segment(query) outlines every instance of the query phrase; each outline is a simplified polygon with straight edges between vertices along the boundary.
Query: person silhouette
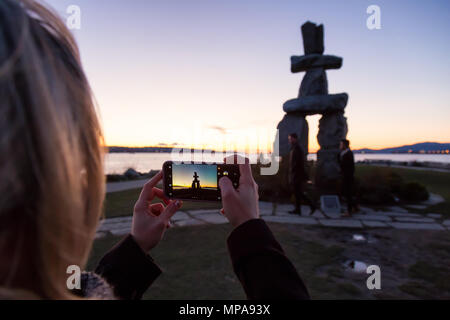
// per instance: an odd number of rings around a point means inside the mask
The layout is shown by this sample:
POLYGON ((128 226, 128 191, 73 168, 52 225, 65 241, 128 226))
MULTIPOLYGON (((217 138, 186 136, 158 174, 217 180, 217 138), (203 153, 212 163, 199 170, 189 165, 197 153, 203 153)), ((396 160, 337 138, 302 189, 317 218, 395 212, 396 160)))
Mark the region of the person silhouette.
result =
POLYGON ((342 193, 347 203, 347 211, 342 214, 345 217, 352 216, 350 215, 358 210, 358 206, 353 199, 355 166, 354 157, 352 150, 350 148, 350 141, 346 139, 342 139, 340 143, 340 149, 341 151, 338 156, 338 160, 340 165, 342 178, 342 193))
POLYGON ((289 156, 289 184, 292 191, 295 197, 295 209, 288 212, 291 214, 297 214, 301 215, 301 206, 302 200, 310 206, 310 210, 309 215, 311 215, 315 212, 316 208, 314 203, 304 192, 303 188, 304 183, 308 180, 308 175, 305 169, 305 155, 302 149, 298 143, 298 137, 296 133, 291 133, 288 137, 291 146, 291 150, 289 156))

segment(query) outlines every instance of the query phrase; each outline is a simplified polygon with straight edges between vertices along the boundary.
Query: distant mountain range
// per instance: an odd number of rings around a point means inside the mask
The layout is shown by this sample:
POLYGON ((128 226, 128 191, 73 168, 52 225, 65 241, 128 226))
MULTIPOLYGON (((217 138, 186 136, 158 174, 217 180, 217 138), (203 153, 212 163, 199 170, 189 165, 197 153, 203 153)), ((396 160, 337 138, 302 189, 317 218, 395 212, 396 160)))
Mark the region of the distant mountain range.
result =
POLYGON ((422 143, 418 143, 410 145, 406 145, 397 147, 380 149, 370 149, 366 148, 357 150, 352 150, 356 153, 372 153, 376 154, 376 153, 380 154, 385 153, 448 153, 450 149, 450 143, 443 143, 427 142, 422 143))

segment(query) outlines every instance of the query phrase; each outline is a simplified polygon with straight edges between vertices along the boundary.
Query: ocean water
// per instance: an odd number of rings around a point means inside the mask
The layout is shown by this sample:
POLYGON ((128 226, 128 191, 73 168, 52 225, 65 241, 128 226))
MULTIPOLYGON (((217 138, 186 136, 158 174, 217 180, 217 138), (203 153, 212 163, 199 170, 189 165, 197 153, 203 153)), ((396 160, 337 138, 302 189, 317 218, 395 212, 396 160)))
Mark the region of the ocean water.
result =
MULTIPOLYGON (((133 168, 140 172, 147 172, 151 170, 156 170, 161 169, 164 162, 171 160, 171 153, 109 153, 105 155, 105 174, 121 174, 129 168, 133 168)), ((389 160, 393 161, 420 162, 431 162, 450 163, 450 155, 446 154, 355 154, 355 161, 372 160, 389 160)), ((316 160, 316 154, 308 154, 308 160, 316 160)), ((218 158, 216 161, 220 161, 218 158)))

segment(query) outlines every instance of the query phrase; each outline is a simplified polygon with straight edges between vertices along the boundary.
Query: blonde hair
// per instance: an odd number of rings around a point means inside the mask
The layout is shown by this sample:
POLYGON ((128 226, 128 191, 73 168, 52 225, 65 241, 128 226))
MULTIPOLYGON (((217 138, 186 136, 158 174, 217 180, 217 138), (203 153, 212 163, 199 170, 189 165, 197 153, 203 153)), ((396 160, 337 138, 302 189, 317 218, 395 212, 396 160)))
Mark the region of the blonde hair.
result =
POLYGON ((21 298, 25 289, 27 297, 36 295, 41 298, 56 299, 72 298, 66 286, 66 271, 69 264, 84 267, 94 238, 104 196, 103 147, 102 134, 89 85, 81 66, 79 54, 75 41, 63 22, 51 10, 32 0, 0 0, 0 242, 0 295, 21 298))

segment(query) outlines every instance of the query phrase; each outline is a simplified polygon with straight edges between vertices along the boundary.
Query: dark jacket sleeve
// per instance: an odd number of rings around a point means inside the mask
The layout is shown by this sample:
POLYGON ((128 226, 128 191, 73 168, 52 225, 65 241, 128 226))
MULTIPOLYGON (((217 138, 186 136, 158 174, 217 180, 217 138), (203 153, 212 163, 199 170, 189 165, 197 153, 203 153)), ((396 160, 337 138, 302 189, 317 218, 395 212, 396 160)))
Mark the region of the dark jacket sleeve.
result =
POLYGON ((296 145, 291 151, 290 158, 290 181, 295 183, 299 183, 303 181, 308 179, 308 177, 305 168, 305 159, 304 154, 300 146, 296 145))
POLYGON ((160 268, 154 263, 153 259, 140 248, 131 235, 128 235, 108 252, 101 260, 95 271, 99 275, 105 279, 114 289, 115 295, 121 299, 141 299, 142 295, 161 273, 160 268))
POLYGON ((350 151, 349 161, 350 163, 350 171, 353 176, 355 172, 355 166, 354 155, 352 151, 350 151))
POLYGON ((253 300, 284 299, 288 299, 292 300, 297 299, 310 299, 307 289, 292 263, 285 255, 283 250, 264 221, 260 219, 253 219, 237 227, 230 235, 228 239, 228 247, 234 270, 244 289, 248 299, 253 300))
POLYGON ((341 162, 341 167, 342 173, 344 177, 349 178, 353 177, 355 169, 354 158, 353 152, 351 151, 350 151, 343 155, 340 164, 341 162))

